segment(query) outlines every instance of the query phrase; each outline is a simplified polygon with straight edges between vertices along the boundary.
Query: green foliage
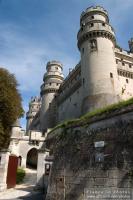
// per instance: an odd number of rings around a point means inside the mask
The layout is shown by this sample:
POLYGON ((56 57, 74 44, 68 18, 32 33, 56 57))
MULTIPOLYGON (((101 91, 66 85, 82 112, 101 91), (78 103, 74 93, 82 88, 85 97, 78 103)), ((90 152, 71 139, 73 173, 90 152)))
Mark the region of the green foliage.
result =
POLYGON ((119 102, 120 103, 112 104, 103 108, 100 108, 95 110, 91 112, 89 112, 80 118, 82 120, 89 119, 89 118, 103 114, 107 114, 112 112, 113 111, 118 110, 125 107, 133 104, 133 98, 131 98, 125 101, 121 101, 119 102))
POLYGON ((8 70, 1 68, 0 69, 0 141, 2 141, 0 145, 0 150, 1 148, 5 148, 7 147, 9 142, 11 125, 15 122, 17 118, 21 117, 23 115, 23 111, 21 101, 22 101, 21 96, 17 88, 18 86, 17 80, 16 79, 14 75, 9 73, 8 70), (4 136, 4 140, 3 140, 3 136, 4 136))
POLYGON ((4 135, 5 137, 4 129, 1 122, 0 123, 0 147, 2 147, 4 142, 4 135))
POLYGON ((23 182, 23 180, 25 176, 25 170, 22 168, 18 168, 17 171, 16 183, 18 184, 22 182, 23 182))
POLYGON ((74 125, 72 126, 77 125, 82 123, 86 124, 84 123, 88 123, 86 122, 93 117, 99 116, 103 114, 108 114, 114 111, 119 110, 123 108, 133 104, 133 98, 131 98, 125 101, 120 101, 119 103, 113 104, 110 105, 102 108, 96 109, 93 111, 89 112, 86 114, 82 116, 80 117, 82 118, 69 120, 63 122, 60 124, 59 124, 50 131, 51 132, 52 132, 57 129, 60 128, 65 128, 70 125, 74 125))

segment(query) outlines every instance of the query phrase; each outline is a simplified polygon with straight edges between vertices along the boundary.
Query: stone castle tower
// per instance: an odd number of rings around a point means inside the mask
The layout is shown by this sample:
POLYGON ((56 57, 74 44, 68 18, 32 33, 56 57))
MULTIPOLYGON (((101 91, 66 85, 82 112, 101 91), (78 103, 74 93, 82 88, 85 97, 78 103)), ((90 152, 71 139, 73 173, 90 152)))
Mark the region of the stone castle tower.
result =
POLYGON ((41 130, 45 130, 49 127, 52 127, 52 125, 50 125, 55 123, 54 120, 56 121, 56 104, 54 104, 54 100, 58 91, 60 86, 64 79, 63 73, 62 72, 63 68, 61 63, 57 61, 50 61, 52 62, 48 62, 46 68, 47 72, 44 75, 43 80, 44 82, 41 87, 41 96, 42 100, 41 111, 40 116, 41 130), (52 119, 53 117, 55 119, 52 119), (52 118, 51 117, 52 115, 52 118))
POLYGON ((53 127, 57 124, 63 121, 80 117, 87 112, 95 109, 104 107, 111 104, 119 102, 121 100, 125 100, 133 96, 133 38, 129 42, 129 51, 122 49, 117 43, 114 30, 110 24, 108 14, 106 10, 99 6, 87 8, 81 15, 80 20, 80 29, 77 36, 77 42, 81 57, 80 61, 68 75, 64 80, 63 74, 63 67, 61 63, 57 61, 52 61, 47 63, 46 70, 47 70, 43 78, 43 83, 41 87, 41 103, 35 100, 31 100, 29 112, 27 114, 27 131, 29 130, 30 124, 35 131, 36 124, 39 124, 37 129, 45 133, 46 130, 53 127), (41 106, 38 115, 38 102, 41 106), (31 124, 32 121, 36 123, 31 124))
POLYGON ((31 124, 36 115, 40 109, 41 105, 41 99, 38 97, 32 97, 30 102, 29 105, 29 110, 26 114, 26 118, 27 122, 26 127, 26 133, 28 136, 28 133, 31 128, 31 124))
POLYGON ((83 98, 82 109, 83 113, 92 109, 102 107, 109 104, 114 103, 118 101, 118 92, 117 88, 118 82, 118 77, 116 65, 114 51, 116 39, 115 41, 115 34, 113 29, 109 23, 108 12, 101 7, 97 6, 98 7, 91 7, 86 9, 86 11, 81 14, 80 23, 80 29, 77 36, 78 40, 78 47, 80 51, 81 55, 81 66, 82 86, 83 84, 82 91, 83 98))

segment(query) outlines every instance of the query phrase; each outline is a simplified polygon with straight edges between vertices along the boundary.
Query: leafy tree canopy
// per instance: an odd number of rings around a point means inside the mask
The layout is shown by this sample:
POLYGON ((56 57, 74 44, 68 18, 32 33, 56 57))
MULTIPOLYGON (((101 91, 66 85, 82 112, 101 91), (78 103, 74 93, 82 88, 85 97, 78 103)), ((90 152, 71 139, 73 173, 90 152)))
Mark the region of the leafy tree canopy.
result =
POLYGON ((23 114, 22 101, 21 96, 18 90, 18 84, 16 79, 14 75, 10 73, 9 72, 9 71, 3 68, 0 68, 0 149, 5 148, 8 146, 10 138, 11 126, 16 120, 16 119, 21 117, 23 114))

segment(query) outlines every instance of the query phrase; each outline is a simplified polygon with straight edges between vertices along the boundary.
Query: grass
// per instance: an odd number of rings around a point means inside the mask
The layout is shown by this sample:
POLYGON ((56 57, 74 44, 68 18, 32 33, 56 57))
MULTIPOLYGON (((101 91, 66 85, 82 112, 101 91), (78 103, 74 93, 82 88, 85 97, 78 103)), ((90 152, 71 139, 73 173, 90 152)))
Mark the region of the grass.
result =
POLYGON ((112 104, 102 108, 96 109, 93 111, 87 113, 79 118, 65 121, 60 124, 59 124, 50 131, 50 133, 51 133, 57 129, 62 128, 64 128, 70 125, 74 125, 78 123, 86 122, 93 117, 102 115, 103 114, 108 114, 114 111, 119 110, 130 105, 133 105, 133 98, 131 98, 129 99, 124 101, 120 101, 119 103, 112 104))
POLYGON ((17 171, 17 175, 16 182, 17 184, 22 183, 25 176, 25 170, 22 168, 18 168, 17 171))
POLYGON ((133 98, 131 98, 125 101, 120 101, 119 103, 113 104, 110 105, 102 108, 97 109, 91 112, 89 112, 80 118, 80 119, 84 119, 83 120, 87 118, 89 118, 103 114, 111 113, 113 111, 119 110, 125 107, 133 104, 133 98))

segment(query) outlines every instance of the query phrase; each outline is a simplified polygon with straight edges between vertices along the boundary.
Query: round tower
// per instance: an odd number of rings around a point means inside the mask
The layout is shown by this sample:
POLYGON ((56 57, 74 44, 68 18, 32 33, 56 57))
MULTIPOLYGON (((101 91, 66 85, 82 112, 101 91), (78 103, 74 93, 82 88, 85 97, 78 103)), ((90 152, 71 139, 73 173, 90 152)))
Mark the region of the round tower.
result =
POLYGON ((19 135, 22 129, 22 127, 21 127, 19 119, 17 119, 12 126, 11 137, 11 138, 15 137, 13 138, 19 138, 19 135))
POLYGON ((57 92, 60 86, 64 79, 63 72, 62 74, 63 67, 61 63, 57 61, 50 61, 52 62, 48 62, 46 68, 47 71, 46 72, 44 75, 43 80, 44 82, 41 87, 42 107, 41 105, 41 125, 42 131, 46 131, 47 128, 51 128, 51 125, 50 120, 51 122, 50 115, 50 109, 51 107, 53 113, 54 111, 54 106, 55 106, 54 102, 53 102, 56 97, 57 92))
POLYGON ((81 14, 80 23, 80 29, 77 36, 78 40, 78 47, 80 51, 81 55, 81 69, 82 85, 83 91, 82 114, 93 109, 100 108, 118 101, 119 97, 118 96, 118 78, 114 51, 116 42, 115 38, 115 34, 113 29, 109 23, 109 19, 107 11, 103 8, 99 6, 94 7, 90 7, 86 9, 86 11, 81 14))
POLYGON ((38 97, 32 97, 30 102, 29 105, 29 110, 26 114, 26 118, 27 122, 26 127, 26 132, 28 135, 28 133, 31 128, 31 124, 35 116, 40 109, 41 105, 41 99, 38 97))

